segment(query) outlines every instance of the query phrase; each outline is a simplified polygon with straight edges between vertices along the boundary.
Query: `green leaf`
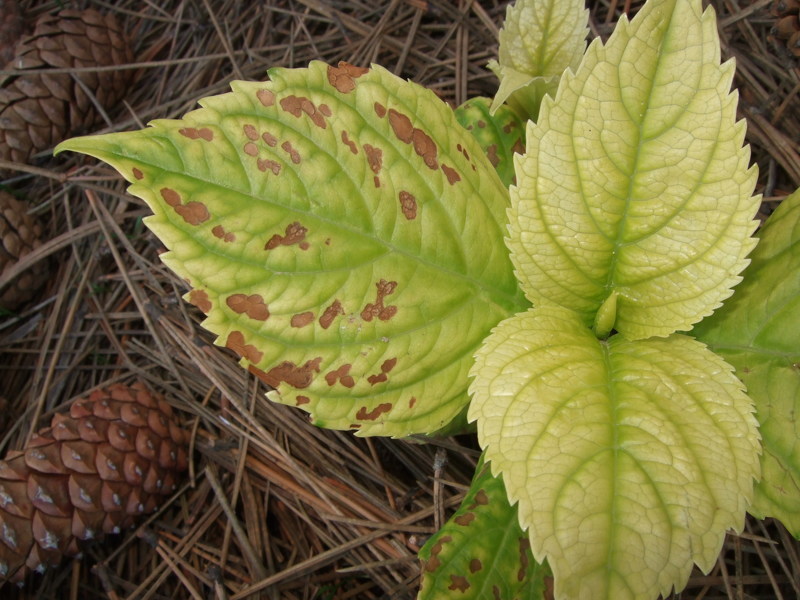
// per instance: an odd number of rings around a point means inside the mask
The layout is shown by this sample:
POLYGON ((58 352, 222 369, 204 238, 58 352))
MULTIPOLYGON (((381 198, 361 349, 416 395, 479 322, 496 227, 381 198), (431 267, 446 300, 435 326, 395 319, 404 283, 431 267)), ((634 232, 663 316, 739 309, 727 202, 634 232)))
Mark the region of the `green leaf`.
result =
POLYGON ((795 536, 800 538, 800 392, 800 263, 800 189, 782 202, 758 234, 761 241, 751 256, 752 261, 734 295, 719 311, 696 326, 693 334, 733 365, 754 401, 763 441, 762 478, 756 487, 754 504, 749 511, 759 517, 771 516, 780 519, 795 536))
POLYGON ((514 153, 521 153, 525 151, 524 141, 525 127, 523 122, 514 111, 506 106, 502 106, 492 115, 489 110, 490 100, 484 97, 479 97, 468 100, 455 110, 455 117, 461 125, 471 132, 478 142, 489 160, 496 169, 503 184, 508 188, 515 180, 513 159, 514 153))
POLYGON ((479 440, 496 476, 502 474, 511 503, 518 502, 521 526, 529 529, 534 558, 550 563, 555 579, 556 596, 600 599, 651 598, 684 587, 694 562, 707 572, 714 565, 728 527, 741 530, 759 468, 759 437, 751 403, 729 365, 696 340, 677 334, 670 337, 631 341, 617 335, 600 342, 577 314, 562 307, 542 306, 512 317, 498 325, 477 354, 469 418, 478 422, 479 440))
POLYGON ((178 120, 159 120, 143 131, 73 139, 57 148, 87 153, 111 164, 131 183, 130 192, 146 201, 155 214, 146 223, 169 249, 163 261, 192 285, 187 299, 208 315, 203 325, 218 336, 217 342, 242 355, 241 364, 277 390, 270 398, 307 409, 320 427, 359 429, 360 434, 401 436, 438 430, 460 413, 468 401, 467 376, 474 351, 493 325, 526 304, 518 289, 503 240, 508 194, 475 139, 456 122, 451 109, 431 92, 396 77, 378 66, 370 71, 342 63, 336 68, 316 61, 306 69, 273 69, 268 82, 234 82, 232 93, 203 99, 201 108, 178 120))
POLYGON ((702 12, 700 0, 668 0, 647 3, 630 24, 624 17, 605 46, 597 40, 591 44, 577 74, 564 76, 555 101, 546 98, 537 124, 529 124, 526 155, 516 158, 518 187, 513 187, 509 245, 517 273, 529 299, 535 303, 555 303, 577 311, 588 326, 608 297, 618 293, 614 328, 630 339, 669 335, 677 330, 685 330, 718 307, 739 280, 755 241, 751 237, 759 198, 751 197, 757 175, 755 167, 748 169, 749 148, 743 146, 745 123, 735 121, 737 96, 728 92, 735 67, 732 62, 720 65, 719 42, 713 10, 702 12))
POLYGON ((545 94, 554 95, 563 72, 567 69, 575 70, 580 62, 586 48, 589 12, 583 0, 519 0, 507 8, 506 17, 500 36, 498 61, 491 61, 488 66, 500 78, 500 85, 491 108, 493 113, 507 100, 528 118, 536 119, 540 104, 545 94))
POLYGON ((459 509, 439 531, 431 537, 419 553, 422 563, 422 576, 418 600, 435 600, 450 598, 483 600, 493 598, 528 600, 542 600, 547 586, 545 579, 551 579, 549 568, 536 562, 531 554, 528 536, 520 527, 516 507, 509 505, 501 477, 493 477, 482 456, 471 485, 459 509))

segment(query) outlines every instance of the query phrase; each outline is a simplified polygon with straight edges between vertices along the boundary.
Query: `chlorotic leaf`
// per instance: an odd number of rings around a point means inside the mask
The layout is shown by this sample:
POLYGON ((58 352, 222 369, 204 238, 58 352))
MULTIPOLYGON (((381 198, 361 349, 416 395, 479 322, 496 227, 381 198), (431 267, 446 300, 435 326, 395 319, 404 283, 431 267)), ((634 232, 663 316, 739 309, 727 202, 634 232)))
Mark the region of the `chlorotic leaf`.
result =
POLYGON ((696 326, 693 334, 736 368, 736 373, 746 386, 749 396, 754 400, 763 440, 762 479, 756 487, 754 503, 750 510, 755 516, 779 518, 795 537, 800 537, 800 401, 800 189, 784 200, 757 235, 761 240, 752 255, 752 261, 734 295, 713 315, 696 326))
POLYGON ((548 302, 578 311, 587 325, 592 325, 596 312, 611 295, 618 294, 614 328, 629 339, 663 336, 689 328, 720 305, 738 281, 755 241, 751 237, 760 198, 751 196, 756 180, 756 167, 748 168, 749 148, 743 146, 745 123, 736 121, 737 95, 729 92, 734 70, 732 61, 720 66, 720 49, 713 10, 702 11, 700 0, 668 0, 647 3, 630 23, 623 17, 606 45, 593 41, 576 74, 564 76, 555 100, 545 99, 537 124, 529 123, 526 154, 516 158, 518 187, 511 187, 510 240, 512 259, 528 298, 534 303, 548 302))
POLYGON ((514 111, 506 106, 502 106, 492 115, 489 110, 490 100, 484 97, 479 97, 468 100, 455 110, 455 117, 461 125, 471 132, 483 149, 487 157, 496 170, 503 184, 508 188, 515 180, 513 159, 514 153, 521 153, 525 151, 524 140, 525 128, 524 124, 514 111))
POLYGON ((681 335, 632 341, 615 334, 605 341, 598 340, 577 314, 560 306, 542 306, 511 317, 496 327, 476 356, 469 420, 477 419, 479 440, 495 475, 502 475, 511 504, 518 502, 521 526, 528 529, 534 557, 549 564, 554 574, 556 598, 652 599, 684 586, 695 561, 706 572, 713 566, 728 528, 741 529, 759 470, 759 436, 751 402, 730 366, 695 339, 681 335))
POLYGON ((503 28, 500 32, 498 60, 489 62, 489 67, 500 78, 500 85, 491 108, 494 113, 504 102, 509 101, 522 114, 531 119, 536 119, 541 101, 546 93, 554 95, 563 72, 567 69, 576 69, 585 51, 588 31, 588 11, 583 0, 519 0, 508 7, 503 28))
POLYGON ((419 553, 422 563, 422 574, 418 600, 437 600, 454 597, 464 600, 481 600, 493 598, 528 600, 543 600, 546 589, 552 586, 552 578, 548 567, 538 563, 533 559, 527 534, 520 528, 516 507, 509 504, 501 478, 492 476, 491 471, 481 458, 471 485, 459 509, 437 533, 431 537, 419 553))
POLYGON ((130 192, 144 199, 155 213, 146 223, 169 249, 163 261, 193 287, 187 298, 207 315, 203 325, 219 337, 216 342, 242 355, 241 364, 275 389, 270 398, 307 409, 320 427, 359 429, 360 434, 401 436, 438 430, 461 412, 468 401, 467 375, 473 353, 493 325, 526 304, 518 289, 503 240, 508 194, 475 139, 456 122, 451 109, 428 90, 396 77, 379 67, 369 70, 342 63, 335 68, 316 61, 305 69, 271 69, 269 82, 234 82, 231 93, 204 99, 199 109, 178 120, 162 120, 141 131, 73 139, 57 148, 85 152, 109 163, 131 182, 130 192))

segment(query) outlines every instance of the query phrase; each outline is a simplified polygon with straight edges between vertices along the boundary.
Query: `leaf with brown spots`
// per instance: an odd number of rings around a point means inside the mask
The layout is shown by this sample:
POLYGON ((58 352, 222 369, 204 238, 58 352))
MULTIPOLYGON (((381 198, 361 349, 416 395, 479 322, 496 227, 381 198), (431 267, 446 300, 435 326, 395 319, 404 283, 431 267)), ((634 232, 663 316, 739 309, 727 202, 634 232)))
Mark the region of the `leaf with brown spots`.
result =
POLYGON ((516 598, 528 600, 543 600, 550 569, 537 563, 532 556, 527 536, 520 527, 516 508, 509 505, 502 479, 493 477, 490 469, 481 456, 473 481, 460 507, 440 531, 430 538, 419 554, 422 564, 421 588, 417 600, 438 600, 442 598, 456 598, 470 600, 487 600, 493 598, 516 598))
POLYGON ((482 340, 498 322, 527 308, 527 300, 520 294, 504 242, 508 192, 473 135, 459 126, 452 109, 432 92, 377 67, 368 70, 343 63, 332 67, 316 61, 304 69, 270 69, 268 82, 234 82, 230 93, 203 99, 200 107, 178 120, 158 120, 142 131, 75 139, 62 146, 90 153, 118 168, 154 213, 145 222, 168 249, 160 258, 198 291, 189 296, 207 315, 202 325, 244 357, 239 364, 275 389, 267 393, 272 400, 300 406, 317 426, 346 429, 358 424, 358 435, 404 436, 465 427, 464 412, 469 399, 467 371, 482 340))
POLYGON ((472 134, 481 146, 485 154, 496 170, 501 180, 507 187, 514 182, 515 176, 513 158, 515 152, 524 152, 525 130, 525 124, 513 110, 503 104, 492 116, 489 111, 491 100, 484 97, 479 97, 468 100, 455 110, 455 115, 460 124, 472 134), (477 126, 480 121, 482 127, 477 126))

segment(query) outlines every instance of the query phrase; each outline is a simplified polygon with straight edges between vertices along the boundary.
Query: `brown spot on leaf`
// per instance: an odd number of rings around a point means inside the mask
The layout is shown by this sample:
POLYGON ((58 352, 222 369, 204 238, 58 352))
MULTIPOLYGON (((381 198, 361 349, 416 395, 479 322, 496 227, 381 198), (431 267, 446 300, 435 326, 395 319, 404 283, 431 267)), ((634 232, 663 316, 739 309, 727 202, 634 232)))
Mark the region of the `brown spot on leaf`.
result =
POLYGON ((280 104, 283 110, 299 118, 304 112, 317 127, 324 129, 327 127, 323 114, 317 108, 311 100, 305 97, 299 97, 294 95, 290 95, 280 100, 280 104))
POLYGON ((179 130, 179 134, 190 139, 196 140, 197 139, 202 139, 206 141, 210 141, 213 140, 213 131, 208 128, 203 128, 199 129, 188 127, 179 130))
POLYGON ((329 83, 341 93, 348 93, 354 90, 356 84, 355 79, 368 72, 369 69, 355 66, 340 60, 337 67, 329 65, 327 69, 327 76, 329 83))
POLYGON ((271 250, 281 245, 288 246, 299 243, 303 241, 308 230, 298 222, 294 222, 288 225, 287 225, 283 236, 276 234, 269 239, 265 245, 265 250, 271 250))
POLYGON ((319 106, 318 110, 326 117, 330 117, 332 116, 332 112, 330 108, 327 104, 323 103, 319 106))
POLYGON ((243 148, 244 152, 250 156, 254 157, 258 155, 258 148, 255 143, 251 142, 246 142, 243 148))
POLYGON ((310 403, 310 399, 306 396, 302 395, 298 395, 296 398, 296 406, 299 406, 304 405, 310 403))
POLYGON ((512 152, 519 154, 524 154, 525 152, 525 147, 521 139, 518 139, 512 147, 512 152))
POLYGON ((392 408, 392 403, 381 403, 371 411, 368 411, 366 406, 361 407, 355 417, 360 420, 368 420, 373 421, 377 419, 381 414, 389 412, 392 408))
POLYGON ((441 168, 443 172, 446 176, 449 184, 453 185, 462 179, 456 170, 443 163, 442 162, 441 168))
POLYGON ((440 537, 431 549, 431 556, 438 556, 441 552, 443 548, 443 545, 452 541, 452 537, 449 535, 445 535, 440 537))
POLYGON ((476 495, 475 500, 478 505, 488 505, 489 501, 488 496, 484 489, 480 489, 476 495))
POLYGON ((251 124, 244 124, 243 127, 243 131, 245 135, 249 140, 253 141, 257 140, 259 136, 257 131, 255 127, 251 124))
POLYGON ((457 145, 457 150, 463 155, 465 159, 469 161, 470 160, 470 156, 467 150, 460 143, 458 144, 457 145))
POLYGON ((174 190, 169 188, 161 188, 160 193, 165 202, 169 205, 173 207, 179 206, 181 203, 181 198, 179 194, 174 190))
POLYGON ((350 429, 359 429, 361 428, 361 424, 355 423, 351 423, 349 426, 350 429))
POLYGON ((478 127, 481 128, 481 129, 486 127, 486 122, 482 120, 479 120, 477 123, 478 127))
POLYGON ((243 334, 239 331, 232 331, 227 338, 226 347, 232 350, 252 363, 257 363, 262 359, 263 355, 256 347, 250 344, 246 344, 243 334))
POLYGON ((291 317, 290 323, 292 327, 296 328, 300 328, 306 326, 311 323, 314 319, 314 314, 310 310, 305 312, 296 314, 291 317))
POLYGON ((399 192, 399 198, 402 214, 409 220, 415 219, 417 215, 417 203, 414 195, 404 190, 399 192))
POLYGON ((417 401, 417 398, 415 397, 411 397, 409 401, 409 409, 412 409, 415 405, 417 401))
POLYGON ((340 301, 338 299, 325 309, 319 320, 320 326, 324 329, 328 329, 331 325, 336 317, 345 313, 344 309, 340 301))
POLYGON ((389 122, 396 137, 406 144, 410 144, 412 142, 414 129, 409 118, 405 115, 400 113, 394 109, 390 109, 388 113, 389 122))
POLYGON ((374 386, 379 383, 385 382, 389 379, 385 373, 370 375, 367 379, 370 384, 374 386))
POLYGON ((224 228, 220 225, 216 225, 212 230, 212 234, 216 237, 228 243, 235 241, 236 237, 234 233, 230 232, 226 232, 224 228))
POLYGON ((376 114, 379 118, 383 118, 386 114, 386 107, 383 105, 375 101, 374 105, 374 109, 376 114))
POLYGON ((449 590, 465 592, 470 588, 470 584, 465 576, 450 574, 451 583, 448 587, 449 590))
POLYGON ((377 175, 380 171, 382 167, 382 150, 369 144, 364 144, 363 148, 365 152, 370 169, 377 175))
MULTIPOLYGON (((313 380, 314 374, 320 371, 319 366, 323 357, 317 357, 308 361, 302 366, 298 366, 294 363, 290 361, 285 361, 274 367, 267 372, 260 375, 256 373, 263 381, 274 388, 277 388, 282 381, 295 388, 300 389, 308 387, 313 380)), ((250 370, 253 371, 252 365, 250 370)))
POLYGON ((210 218, 210 214, 207 208, 203 203, 195 201, 191 201, 186 204, 173 207, 175 212, 181 216, 188 224, 196 226, 206 221, 210 218))
POLYGON ((467 512, 461 515, 460 515, 454 519, 455 523, 461 526, 468 526, 471 522, 475 520, 475 514, 471 512, 467 512))
POLYGON ((349 138, 348 132, 343 130, 341 136, 342 142, 347 145, 350 150, 354 155, 358 153, 357 146, 354 141, 349 138))
POLYGON ((530 548, 530 543, 529 538, 525 537, 519 539, 520 568, 517 575, 517 579, 521 582, 525 579, 526 574, 529 563, 528 552, 530 548))
POLYGON ((502 600, 501 593, 499 588, 496 584, 492 586, 492 591, 494 599, 495 600, 502 600))
POLYGON ((482 562, 478 559, 471 559, 470 563, 469 564, 469 568, 470 572, 474 574, 482 569, 482 562))
POLYGON ((386 321, 390 319, 397 313, 397 306, 384 306, 384 299, 395 291, 398 282, 382 280, 376 283, 377 293, 375 303, 368 303, 361 313, 361 317, 366 321, 371 321, 376 317, 382 321, 386 321))
POLYGON ((256 92, 256 96, 263 106, 268 107, 273 106, 275 101, 275 97, 274 93, 270 90, 265 89, 261 89, 256 92))
POLYGON ((492 144, 488 146, 486 152, 487 156, 491 163, 496 169, 500 161, 498 154, 498 148, 496 144, 492 144))
POLYGON ((380 188, 381 184, 381 180, 380 179, 377 175, 373 177, 374 188, 380 188))
POLYGON ((263 159, 259 158, 257 161, 257 165, 260 171, 265 172, 269 170, 275 175, 279 175, 281 170, 281 165, 277 162, 273 160, 269 159, 263 159))
POLYGON ((212 307, 210 300, 206 291, 198 289, 192 289, 189 294, 189 302, 203 312, 203 313, 208 314, 212 307))
POLYGON ((139 180, 143 179, 144 175, 142 171, 138 168, 134 167, 132 171, 133 174, 136 179, 139 180))
POLYGON ((367 378, 370 384, 374 385, 378 383, 384 382, 388 380, 388 373, 395 367, 397 362, 397 358, 393 357, 384 361, 381 366, 381 374, 372 375, 367 378))
POLYGON ((261 296, 257 294, 246 295, 241 293, 229 296, 226 300, 226 303, 230 309, 239 314, 245 314, 249 317, 255 320, 266 321, 270 315, 268 307, 261 296))
POLYGON ((438 168, 437 153, 437 148, 431 137, 420 129, 414 128, 412 135, 412 139, 415 150, 418 155, 422 157, 425 163, 430 169, 434 170, 438 168))
POLYGON ((286 141, 281 144, 281 148, 289 155, 291 159, 294 164, 300 164, 301 160, 300 156, 296 149, 294 149, 292 145, 289 141, 286 141))
POLYGON ((512 130, 516 128, 517 124, 514 121, 507 123, 503 128, 504 133, 509 134, 510 134, 512 130))
POLYGON ((267 145, 274 148, 277 144, 277 138, 269 132, 263 132, 261 135, 262 138, 267 145))
POLYGON ((438 567, 441 566, 441 560, 436 556, 432 556, 426 562, 424 566, 424 570, 430 573, 434 573, 438 567))
POLYGON ((325 375, 325 379, 329 386, 333 386, 337 381, 345 387, 350 388, 354 387, 355 383, 354 378, 348 374, 353 365, 350 364, 343 364, 337 369, 329 372, 325 375))
POLYGON ((283 110, 290 113, 294 116, 299 118, 302 113, 301 103, 301 99, 294 95, 290 95, 280 100, 280 105, 283 110))

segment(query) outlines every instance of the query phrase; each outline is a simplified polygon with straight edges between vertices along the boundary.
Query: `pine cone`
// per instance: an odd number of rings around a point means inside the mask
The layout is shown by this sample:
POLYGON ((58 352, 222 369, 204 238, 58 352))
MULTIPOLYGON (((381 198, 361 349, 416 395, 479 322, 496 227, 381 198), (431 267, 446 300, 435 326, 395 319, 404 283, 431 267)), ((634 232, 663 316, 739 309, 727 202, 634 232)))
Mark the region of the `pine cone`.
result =
POLYGON ((133 54, 123 31, 113 15, 103 16, 93 10, 81 11, 65 10, 55 15, 46 15, 38 21, 32 35, 23 39, 15 48, 15 58, 6 67, 26 71, 0 82, 0 158, 24 163, 35 153, 48 149, 71 134, 91 128, 98 120, 99 114, 81 84, 93 94, 100 106, 110 110, 128 91, 134 73, 130 70, 44 74, 36 73, 39 68, 75 68, 119 65, 132 62, 133 54))
POLYGON ((63 555, 77 555, 81 542, 105 533, 117 533, 132 524, 135 517, 154 511, 165 496, 176 491, 179 473, 187 468, 186 444, 189 434, 179 427, 168 404, 150 393, 140 383, 130 387, 114 384, 72 404, 69 413, 55 415, 50 427, 41 430, 32 440, 24 452, 12 452, 0 465, 0 586, 5 581, 20 582, 29 571, 41 572, 49 566, 57 565, 63 555))
POLYGON ((800 0, 776 0, 772 3, 770 13, 775 19, 774 25, 771 29, 769 38, 772 43, 779 47, 783 45, 796 57, 800 58, 800 0))
POLYGON ((24 22, 18 4, 15 0, 0 0, 0 64, 4 64, 11 60, 13 56, 14 47, 18 39, 22 36, 24 29, 24 22))
MULTIPOLYGON (((27 213, 26 205, 0 189, 0 275, 20 259, 41 244, 42 228, 36 219, 27 213)), ((23 273, 13 281, 4 290, 0 290, 0 309, 13 310, 31 298, 36 290, 45 282, 47 267, 46 262, 40 261, 35 264, 33 268, 23 273)))

